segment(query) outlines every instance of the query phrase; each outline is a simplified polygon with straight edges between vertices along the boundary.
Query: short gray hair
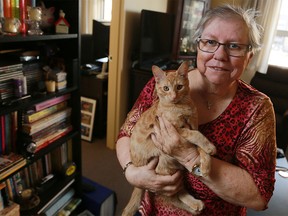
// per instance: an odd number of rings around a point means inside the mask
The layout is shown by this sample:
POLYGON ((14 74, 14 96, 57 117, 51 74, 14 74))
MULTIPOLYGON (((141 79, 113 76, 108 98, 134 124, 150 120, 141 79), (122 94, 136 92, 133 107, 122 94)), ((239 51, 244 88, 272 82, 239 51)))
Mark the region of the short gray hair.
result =
POLYGON ((249 39, 249 43, 252 47, 252 52, 254 53, 260 49, 261 47, 261 40, 263 29, 256 21, 256 18, 259 14, 256 10, 252 9, 248 9, 246 10, 238 6, 233 6, 228 4, 224 4, 224 5, 219 6, 208 11, 207 12, 203 17, 199 23, 197 28, 193 36, 193 41, 195 41, 196 43, 197 38, 201 37, 202 34, 206 26, 206 24, 210 23, 214 18, 220 18, 224 19, 237 18, 243 21, 247 26, 249 33, 248 37, 249 39))

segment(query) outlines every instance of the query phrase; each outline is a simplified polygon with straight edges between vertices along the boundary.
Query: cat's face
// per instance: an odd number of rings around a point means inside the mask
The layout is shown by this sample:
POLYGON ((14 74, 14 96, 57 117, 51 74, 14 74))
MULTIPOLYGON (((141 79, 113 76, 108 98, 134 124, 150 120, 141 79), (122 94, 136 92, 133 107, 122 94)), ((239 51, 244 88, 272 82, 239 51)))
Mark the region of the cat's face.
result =
POLYGON ((179 102, 185 97, 189 94, 189 82, 187 74, 188 72, 188 64, 185 62, 180 65, 180 66, 177 71, 165 72, 158 67, 153 65, 152 69, 156 82, 156 86, 155 86, 157 93, 158 96, 161 102, 167 103, 171 103, 175 104, 179 102))

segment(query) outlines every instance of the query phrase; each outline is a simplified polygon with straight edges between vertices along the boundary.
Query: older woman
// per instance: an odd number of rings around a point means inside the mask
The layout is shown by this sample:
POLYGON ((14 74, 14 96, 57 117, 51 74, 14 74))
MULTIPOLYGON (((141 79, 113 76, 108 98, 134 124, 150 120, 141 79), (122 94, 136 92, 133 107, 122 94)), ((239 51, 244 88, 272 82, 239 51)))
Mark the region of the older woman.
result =
POLYGON ((197 56, 197 68, 189 72, 191 95, 197 106, 199 114, 199 130, 217 147, 217 154, 212 157, 210 173, 206 177, 201 176, 199 154, 194 146, 182 143, 178 133, 166 119, 159 117, 160 127, 155 127, 155 132, 152 136, 155 145, 178 160, 187 170, 184 174, 179 172, 171 176, 161 176, 156 174, 154 169, 157 164, 157 159, 153 159, 150 163, 142 167, 136 167, 130 163, 129 146, 129 139, 136 121, 142 113, 153 104, 154 78, 147 83, 121 129, 117 143, 117 155, 120 163, 125 170, 125 176, 132 185, 147 189, 140 211, 144 215, 189 215, 186 211, 164 204, 154 193, 162 193, 169 196, 178 192, 184 185, 193 196, 204 201, 205 208, 200 215, 246 215, 246 208, 261 210, 265 209, 272 195, 275 181, 274 176, 276 157, 275 124, 273 105, 267 96, 240 80, 240 77, 254 54, 260 46, 260 28, 254 20, 255 12, 251 10, 245 10, 233 6, 225 5, 210 10, 203 18, 195 35, 198 49, 197 56))

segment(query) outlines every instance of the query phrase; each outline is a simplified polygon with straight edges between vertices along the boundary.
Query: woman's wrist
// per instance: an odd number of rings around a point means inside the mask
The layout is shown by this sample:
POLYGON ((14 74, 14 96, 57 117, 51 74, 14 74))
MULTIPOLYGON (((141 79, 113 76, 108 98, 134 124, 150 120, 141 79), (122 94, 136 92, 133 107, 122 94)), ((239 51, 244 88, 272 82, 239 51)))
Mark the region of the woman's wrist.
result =
POLYGON ((130 161, 126 163, 123 169, 123 173, 125 177, 125 175, 126 171, 129 166, 134 164, 132 163, 134 162, 130 161))

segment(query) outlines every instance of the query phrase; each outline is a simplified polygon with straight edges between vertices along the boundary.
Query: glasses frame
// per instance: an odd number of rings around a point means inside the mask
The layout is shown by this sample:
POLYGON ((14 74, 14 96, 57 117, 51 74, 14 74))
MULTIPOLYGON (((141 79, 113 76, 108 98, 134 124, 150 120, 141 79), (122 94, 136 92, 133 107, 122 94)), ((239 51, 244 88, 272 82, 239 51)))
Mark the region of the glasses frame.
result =
POLYGON ((221 46, 219 45, 223 45, 224 46, 226 51, 229 56, 236 57, 241 57, 245 56, 246 53, 252 50, 252 45, 250 44, 231 43, 221 43, 215 40, 210 39, 198 38, 197 39, 197 44, 199 49, 204 52, 209 53, 215 53, 218 49, 221 46), (213 52, 209 51, 203 50, 200 48, 200 44, 201 40, 209 41, 213 41, 217 43, 217 47, 213 52), (246 49, 244 53, 242 54, 244 55, 231 55, 228 46, 232 44, 244 46, 246 46, 246 49))

